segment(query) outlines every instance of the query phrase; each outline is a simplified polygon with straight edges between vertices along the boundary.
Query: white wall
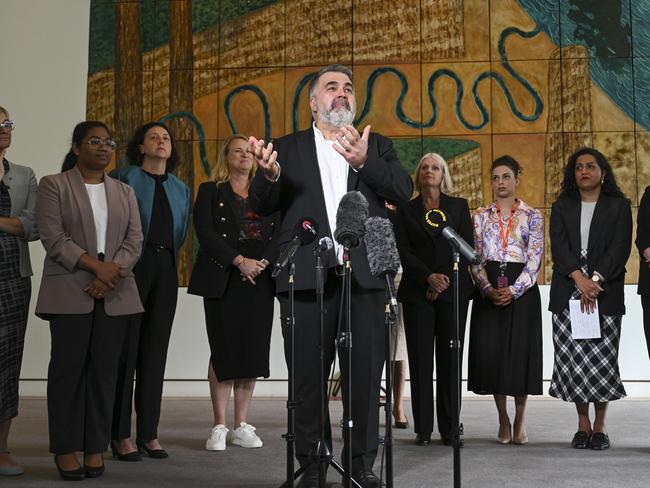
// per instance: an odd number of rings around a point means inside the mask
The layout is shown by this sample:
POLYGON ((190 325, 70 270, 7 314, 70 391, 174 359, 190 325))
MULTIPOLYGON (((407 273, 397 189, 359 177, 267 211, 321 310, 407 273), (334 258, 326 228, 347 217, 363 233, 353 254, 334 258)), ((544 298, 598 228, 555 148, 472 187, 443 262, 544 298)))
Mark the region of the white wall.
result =
MULTIPOLYGON (((58 171, 64 154, 67 150, 73 126, 85 117, 88 38, 89 0, 2 0, 0 4, 0 35, 4 41, 0 45, 0 104, 9 109, 17 124, 12 145, 8 154, 9 160, 32 166, 38 177, 58 171)), ((178 311, 174 325, 166 373, 165 395, 207 395, 207 385, 204 380, 209 353, 204 326, 202 301, 196 297, 187 295, 185 289, 179 289, 178 311)), ((641 307, 633 286, 626 286, 628 313, 624 319, 620 356, 621 372, 630 396, 650 396, 650 371, 643 333, 641 307)), ((21 391, 23 395, 44 395, 49 354, 49 330, 46 324, 31 313, 29 322, 23 363, 21 391)), ((276 316, 272 342, 271 379, 259 383, 256 394, 285 396, 287 369, 284 364, 279 324, 276 316)), ((550 379, 553 359, 550 314, 544 312, 544 379, 550 379)), ((33 280, 32 313, 42 269, 43 251, 40 243, 33 243, 31 247, 35 276, 33 280)), ((548 287, 542 287, 542 303, 548 303, 548 287)))

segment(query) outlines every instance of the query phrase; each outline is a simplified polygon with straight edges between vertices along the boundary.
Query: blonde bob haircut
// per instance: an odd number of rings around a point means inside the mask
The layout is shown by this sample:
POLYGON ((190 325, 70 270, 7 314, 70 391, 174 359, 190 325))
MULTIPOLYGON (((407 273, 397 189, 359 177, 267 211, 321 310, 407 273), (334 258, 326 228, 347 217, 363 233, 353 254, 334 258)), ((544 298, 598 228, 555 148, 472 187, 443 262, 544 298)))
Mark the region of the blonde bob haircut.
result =
POLYGON ((424 161, 424 160, 429 158, 440 164, 442 168, 443 178, 441 184, 441 192, 446 193, 452 193, 454 190, 453 182, 449 170, 449 166, 443 157, 436 153, 426 153, 421 158, 414 172, 413 176, 415 189, 419 194, 421 191, 421 187, 419 177, 419 172, 424 161))
MULTIPOLYGON (((227 158, 230 148, 230 144, 235 140, 240 139, 248 143, 248 138, 241 134, 232 134, 225 140, 220 149, 218 154, 217 161, 210 174, 210 181, 223 182, 230 180, 230 176, 227 158)), ((253 165, 248 176, 249 183, 252 180, 257 169, 257 161, 253 156, 253 165)))

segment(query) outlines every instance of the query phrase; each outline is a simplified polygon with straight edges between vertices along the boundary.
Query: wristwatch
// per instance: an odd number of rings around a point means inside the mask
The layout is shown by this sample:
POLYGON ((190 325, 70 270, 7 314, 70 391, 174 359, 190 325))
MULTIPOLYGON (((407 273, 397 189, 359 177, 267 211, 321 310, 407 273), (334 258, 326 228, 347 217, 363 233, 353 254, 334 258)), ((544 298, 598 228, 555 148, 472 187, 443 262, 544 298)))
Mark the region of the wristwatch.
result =
POLYGON ((592 274, 591 280, 598 284, 601 280, 600 276, 596 274, 594 274, 593 276, 592 274))

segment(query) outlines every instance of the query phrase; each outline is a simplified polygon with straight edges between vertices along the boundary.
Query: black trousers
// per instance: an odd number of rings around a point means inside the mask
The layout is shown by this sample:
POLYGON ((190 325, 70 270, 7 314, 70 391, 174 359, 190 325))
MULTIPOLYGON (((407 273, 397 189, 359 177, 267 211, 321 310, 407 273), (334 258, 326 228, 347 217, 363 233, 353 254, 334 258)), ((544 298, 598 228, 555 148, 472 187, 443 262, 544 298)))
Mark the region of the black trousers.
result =
POLYGON ((643 319, 644 329, 647 347, 648 353, 650 357, 650 295, 641 295, 641 301, 643 312, 643 319))
MULTIPOLYGON (((352 438, 352 471, 372 469, 377 454, 379 419, 379 392, 384 360, 384 291, 364 289, 358 286, 353 279, 352 292, 352 366, 348 366, 346 352, 342 349, 338 350, 343 378, 351 368, 352 409, 351 416, 353 421, 352 438)), ((296 456, 301 465, 308 463, 313 441, 320 437, 319 422, 321 395, 319 374, 320 368, 319 344, 320 340, 320 317, 315 291, 301 291, 295 293, 295 386, 296 398, 300 402, 295 411, 296 443, 296 456)), ((324 299, 325 314, 324 337, 325 377, 334 359, 335 341, 340 313, 341 279, 332 270, 326 280, 324 299)), ((288 296, 282 294, 279 298, 281 306, 285 355, 288 359, 290 344, 289 329, 284 319, 290 315, 288 296)), ((325 428, 325 440, 331 449, 332 444, 329 414, 326 409, 325 428)), ((345 445, 343 456, 347 453, 345 445)))
POLYGON ((169 342, 178 297, 178 277, 172 251, 146 246, 140 260, 134 269, 134 273, 140 296, 145 312, 133 318, 129 334, 124 341, 120 363, 119 378, 116 391, 111 438, 117 440, 131 437, 131 421, 132 405, 134 397, 137 420, 137 439, 147 442, 158 437, 157 429, 159 424, 164 376, 169 342), (136 376, 135 395, 133 382, 134 372, 136 376))
POLYGON ((110 439, 111 419, 111 408, 114 398, 120 352, 129 324, 129 316, 106 316, 103 301, 96 300, 94 310, 91 314, 75 315, 54 315, 50 317, 51 345, 51 355, 48 372, 47 397, 50 440, 50 453, 63 454, 80 451, 91 454, 104 452, 110 439))
MULTIPOLYGON (((412 406, 415 432, 427 438, 433 431, 433 396, 434 349, 436 368, 436 412, 438 419, 438 430, 441 435, 451 436, 453 414, 452 403, 455 393, 455 384, 452 374, 454 356, 450 348, 450 343, 454 335, 454 327, 453 304, 435 301, 424 301, 413 303, 403 303, 404 322, 409 365, 412 406)), ((461 346, 464 341, 465 325, 467 314, 468 301, 461 299, 460 308, 460 324, 461 346)))

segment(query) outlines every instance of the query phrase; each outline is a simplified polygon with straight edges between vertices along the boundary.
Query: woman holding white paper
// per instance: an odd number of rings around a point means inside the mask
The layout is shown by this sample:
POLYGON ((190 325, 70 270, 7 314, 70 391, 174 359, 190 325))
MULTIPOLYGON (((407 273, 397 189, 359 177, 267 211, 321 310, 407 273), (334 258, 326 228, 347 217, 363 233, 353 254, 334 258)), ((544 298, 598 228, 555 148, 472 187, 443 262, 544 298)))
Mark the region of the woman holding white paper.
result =
POLYGON ((550 395, 575 404, 578 416, 578 429, 572 440, 573 448, 602 450, 610 447, 605 421, 608 402, 627 396, 620 378, 617 358, 620 338, 622 316, 625 312, 624 297, 625 264, 631 251, 632 223, 630 203, 617 185, 612 169, 604 155, 592 148, 582 148, 571 156, 566 167, 560 195, 551 210, 550 230, 553 270, 549 308, 553 315, 553 337, 555 353, 550 395), (574 310, 574 314, 598 314, 600 325, 600 338, 576 339, 577 331, 572 331, 569 301, 580 300, 580 310, 574 310), (592 425, 589 415, 589 403, 594 403, 595 419, 592 425))

